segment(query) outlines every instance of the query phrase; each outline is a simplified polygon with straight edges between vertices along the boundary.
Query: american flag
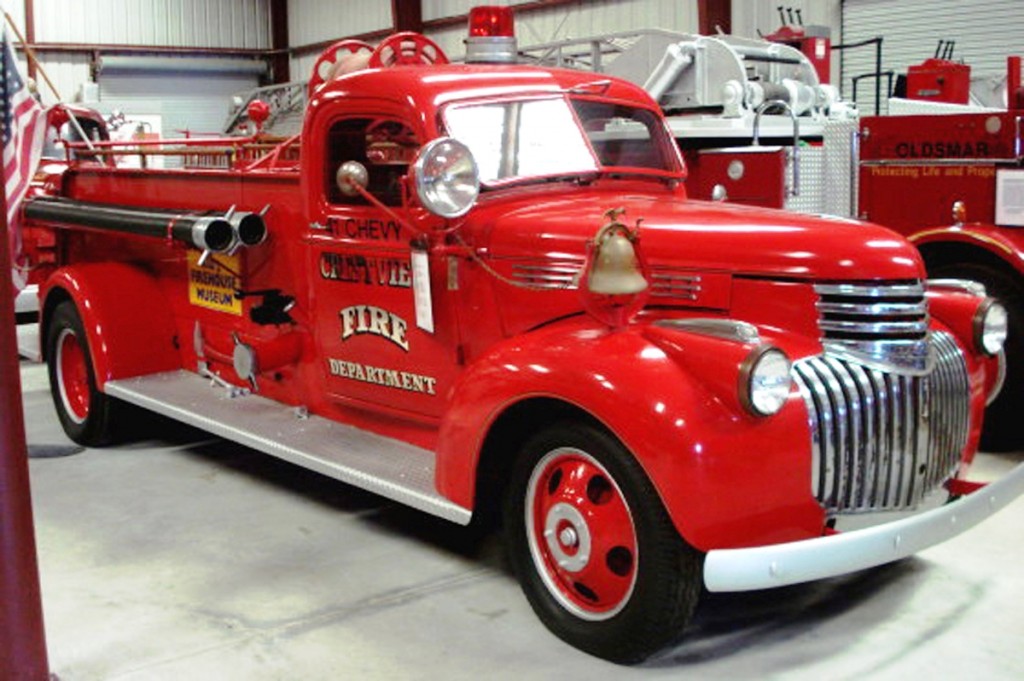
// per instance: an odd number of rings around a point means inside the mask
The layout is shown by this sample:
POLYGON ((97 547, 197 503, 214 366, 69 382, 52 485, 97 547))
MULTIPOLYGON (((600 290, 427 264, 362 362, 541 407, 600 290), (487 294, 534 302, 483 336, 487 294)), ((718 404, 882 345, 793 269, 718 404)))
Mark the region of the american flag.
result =
POLYGON ((45 131, 45 112, 29 91, 19 74, 17 61, 5 27, 2 33, 2 61, 3 77, 0 83, 0 105, 2 112, 3 171, 7 201, 7 219, 9 243, 13 266, 12 277, 16 293, 25 286, 25 272, 21 266, 22 246, 19 218, 20 204, 26 193, 40 159, 45 131))

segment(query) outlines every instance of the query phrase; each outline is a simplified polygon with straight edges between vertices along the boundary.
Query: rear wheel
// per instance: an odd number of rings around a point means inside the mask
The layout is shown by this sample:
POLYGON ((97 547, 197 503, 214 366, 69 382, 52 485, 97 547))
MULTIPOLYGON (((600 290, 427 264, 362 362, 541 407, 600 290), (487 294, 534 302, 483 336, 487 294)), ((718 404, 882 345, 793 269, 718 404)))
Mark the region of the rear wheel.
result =
POLYGON ((87 338, 81 319, 73 303, 65 300, 55 308, 47 331, 46 345, 51 392, 59 420, 68 437, 77 443, 88 446, 96 446, 108 443, 111 439, 111 414, 114 409, 112 399, 98 391, 87 338))
POLYGON ((1001 392, 993 403, 986 408, 981 445, 984 450, 1007 451, 1024 446, 1024 430, 1020 423, 1020 416, 1024 407, 1024 287, 1019 280, 1010 274, 987 264, 986 263, 948 263, 931 268, 929 274, 935 278, 958 278, 976 281, 984 285, 989 296, 997 298, 1006 307, 1009 317, 1009 331, 1005 346, 1007 373, 1001 392))
POLYGON ((696 604, 701 582, 701 556, 680 538, 646 475, 627 450, 609 434, 591 426, 572 423, 553 426, 531 439, 519 458, 505 507, 510 558, 530 604, 547 627, 563 640, 591 654, 619 663, 637 663, 678 639, 696 604))

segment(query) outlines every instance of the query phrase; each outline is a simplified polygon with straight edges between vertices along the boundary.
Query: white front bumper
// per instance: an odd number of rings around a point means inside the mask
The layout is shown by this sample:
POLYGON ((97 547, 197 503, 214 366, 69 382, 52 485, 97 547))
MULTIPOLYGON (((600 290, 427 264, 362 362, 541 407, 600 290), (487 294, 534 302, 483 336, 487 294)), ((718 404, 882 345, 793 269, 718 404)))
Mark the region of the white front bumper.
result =
POLYGON ((807 540, 752 548, 711 550, 706 557, 704 571, 705 587, 712 592, 747 591, 788 585, 845 574, 901 559, 955 536, 972 527, 1007 505, 1024 492, 1024 463, 1000 479, 959 500, 917 515, 865 529, 807 540))

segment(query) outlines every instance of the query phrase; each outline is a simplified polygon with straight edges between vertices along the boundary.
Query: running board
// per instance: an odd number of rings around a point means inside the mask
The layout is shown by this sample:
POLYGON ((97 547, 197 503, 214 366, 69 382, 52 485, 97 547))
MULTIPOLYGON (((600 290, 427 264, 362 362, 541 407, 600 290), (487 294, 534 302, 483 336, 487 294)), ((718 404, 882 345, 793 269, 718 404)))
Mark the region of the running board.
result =
POLYGON ((456 523, 467 525, 472 512, 438 495, 435 489, 435 455, 428 450, 320 417, 306 414, 301 410, 256 395, 230 396, 225 388, 211 385, 210 381, 190 372, 181 370, 107 382, 103 391, 109 395, 336 479, 456 523))

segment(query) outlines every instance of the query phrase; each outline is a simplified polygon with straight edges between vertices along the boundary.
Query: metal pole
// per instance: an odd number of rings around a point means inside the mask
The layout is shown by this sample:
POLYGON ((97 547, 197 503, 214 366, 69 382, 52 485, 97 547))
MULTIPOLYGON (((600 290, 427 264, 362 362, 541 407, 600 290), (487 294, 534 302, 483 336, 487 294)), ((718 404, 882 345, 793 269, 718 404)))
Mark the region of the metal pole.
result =
POLYGON ((26 445, 15 327, 14 299, 9 248, 5 192, 0 191, 0 678, 32 681, 49 679, 49 675, 30 495, 26 445))

